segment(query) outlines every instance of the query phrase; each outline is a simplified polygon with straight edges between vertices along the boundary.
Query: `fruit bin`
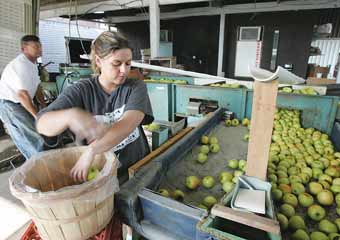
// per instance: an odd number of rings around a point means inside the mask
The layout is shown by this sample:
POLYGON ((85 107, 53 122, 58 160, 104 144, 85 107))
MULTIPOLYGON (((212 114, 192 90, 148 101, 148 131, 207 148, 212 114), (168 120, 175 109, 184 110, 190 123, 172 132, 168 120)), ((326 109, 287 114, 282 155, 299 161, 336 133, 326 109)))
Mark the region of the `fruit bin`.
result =
MULTIPOLYGON (((204 196, 209 194, 214 195, 218 199, 222 198, 224 194, 220 184, 210 189, 200 187, 198 191, 190 191, 184 186, 185 178, 189 172, 201 176, 210 174, 214 176, 221 171, 221 166, 226 165, 228 159, 232 158, 241 159, 245 158, 247 150, 247 142, 243 141, 243 136, 248 132, 247 128, 242 126, 234 127, 225 127, 220 120, 223 113, 223 109, 219 109, 202 124, 193 130, 164 153, 160 155, 147 165, 139 170, 136 174, 121 190, 117 195, 117 200, 122 208, 120 208, 121 214, 126 222, 138 232, 148 239, 159 239, 161 232, 163 237, 166 236, 173 239, 206 239, 206 235, 202 235, 196 225, 204 219, 207 214, 206 210, 197 207, 204 196), (207 160, 214 164, 211 169, 207 169, 202 165, 197 165, 195 158, 197 154, 200 144, 197 144, 201 135, 209 133, 217 136, 221 143, 221 151, 218 153, 211 153, 211 159, 207 160), (156 193, 159 188, 166 188, 170 190, 179 189, 185 193, 185 199, 183 203, 169 198, 164 197, 156 193), (223 136, 229 136, 229 138, 223 138, 223 136), (223 148, 230 150, 225 152, 223 148)), ((236 234, 234 239, 238 239, 236 234)))
MULTIPOLYGON (((254 240, 282 240, 281 235, 263 231, 252 227, 219 217, 211 215, 199 223, 197 227, 199 229, 199 233, 202 239, 209 239, 213 240, 222 239, 226 239, 245 240, 249 239, 254 240)), ((266 191, 266 216, 272 219, 276 219, 274 209, 274 205, 270 196, 271 185, 267 182, 262 181, 258 179, 244 176, 247 180, 255 189, 260 190, 266 191)), ((232 193, 224 195, 221 201, 222 205, 230 207, 230 203, 232 198, 233 192, 232 193)), ((242 187, 242 183, 239 180, 234 190, 235 191, 241 187, 242 187)))

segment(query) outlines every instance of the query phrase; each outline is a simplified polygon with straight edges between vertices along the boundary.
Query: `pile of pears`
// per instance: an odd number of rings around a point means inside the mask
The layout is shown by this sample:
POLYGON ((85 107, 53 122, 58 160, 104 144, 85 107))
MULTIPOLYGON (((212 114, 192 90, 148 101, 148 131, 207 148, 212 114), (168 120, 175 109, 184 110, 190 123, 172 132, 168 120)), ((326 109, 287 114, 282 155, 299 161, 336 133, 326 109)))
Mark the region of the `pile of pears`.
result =
POLYGON ((278 208, 277 218, 280 224, 281 232, 289 235, 289 239, 302 240, 307 240, 340 239, 340 153, 335 151, 334 147, 328 135, 313 128, 302 128, 300 121, 300 111, 296 110, 282 109, 277 109, 274 118, 274 126, 267 173, 267 177, 272 186, 272 196, 278 208))

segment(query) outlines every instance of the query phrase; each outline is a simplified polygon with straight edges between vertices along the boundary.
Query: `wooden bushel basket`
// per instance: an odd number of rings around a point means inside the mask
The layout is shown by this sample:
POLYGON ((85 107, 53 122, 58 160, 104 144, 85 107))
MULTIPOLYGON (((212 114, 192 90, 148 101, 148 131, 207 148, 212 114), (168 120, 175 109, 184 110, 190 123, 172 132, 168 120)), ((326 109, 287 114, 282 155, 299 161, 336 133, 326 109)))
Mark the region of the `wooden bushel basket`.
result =
POLYGON ((49 151, 38 154, 30 159, 23 165, 15 171, 9 180, 11 193, 16 197, 22 201, 37 226, 39 234, 43 240, 85 240, 101 231, 110 221, 114 212, 114 192, 118 191, 119 185, 117 178, 117 172, 118 160, 114 154, 108 153, 97 155, 92 166, 96 167, 100 170, 100 174, 93 180, 77 185, 70 176, 70 171, 86 147, 74 147, 70 148, 49 151))

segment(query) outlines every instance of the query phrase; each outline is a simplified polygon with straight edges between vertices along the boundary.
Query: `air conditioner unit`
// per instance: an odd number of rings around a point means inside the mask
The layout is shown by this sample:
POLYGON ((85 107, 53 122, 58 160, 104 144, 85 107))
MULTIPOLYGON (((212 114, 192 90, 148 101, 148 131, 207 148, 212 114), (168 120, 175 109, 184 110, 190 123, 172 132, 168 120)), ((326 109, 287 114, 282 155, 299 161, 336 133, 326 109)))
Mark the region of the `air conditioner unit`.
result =
POLYGON ((238 40, 241 41, 259 41, 261 40, 261 36, 262 28, 261 26, 249 26, 245 27, 239 27, 239 31, 238 40))

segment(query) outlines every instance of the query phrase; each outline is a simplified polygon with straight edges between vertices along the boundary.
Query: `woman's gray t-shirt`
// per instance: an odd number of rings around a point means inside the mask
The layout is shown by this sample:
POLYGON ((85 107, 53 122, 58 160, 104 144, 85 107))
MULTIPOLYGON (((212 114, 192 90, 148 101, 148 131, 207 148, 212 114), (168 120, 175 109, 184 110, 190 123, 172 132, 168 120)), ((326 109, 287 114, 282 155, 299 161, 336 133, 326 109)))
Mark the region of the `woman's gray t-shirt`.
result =
MULTIPOLYGON (((97 77, 89 80, 82 80, 66 88, 57 99, 46 108, 39 112, 39 116, 46 112, 77 107, 92 113, 99 122, 112 123, 116 122, 122 117, 123 113, 129 110, 137 110, 143 112, 145 116, 141 124, 143 125, 151 123, 154 120, 150 101, 145 83, 140 80, 135 80, 127 79, 124 84, 115 89, 111 94, 107 94, 100 85, 97 77)), ((131 134, 113 149, 118 156, 122 166, 118 169, 118 175, 120 183, 125 182, 128 178, 127 168, 144 157, 149 153, 149 149, 145 135, 141 126, 138 126, 131 134)))

